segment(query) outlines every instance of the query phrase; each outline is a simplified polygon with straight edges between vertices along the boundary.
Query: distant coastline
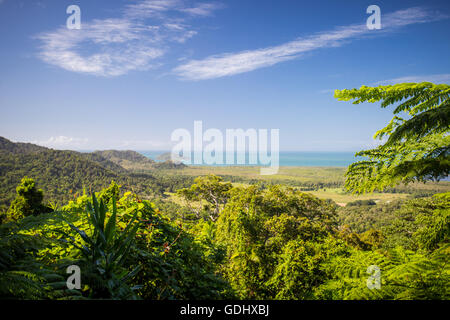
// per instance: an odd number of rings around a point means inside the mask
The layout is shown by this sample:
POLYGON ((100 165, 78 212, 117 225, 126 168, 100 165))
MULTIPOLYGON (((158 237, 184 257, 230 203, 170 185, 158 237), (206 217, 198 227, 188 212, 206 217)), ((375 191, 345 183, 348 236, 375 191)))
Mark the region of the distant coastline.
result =
MULTIPOLYGON (((294 167, 298 166, 315 167, 346 167, 351 164, 362 159, 354 156, 356 152, 339 152, 329 151, 331 152, 323 151, 319 152, 313 151, 280 151, 280 157, 279 162, 280 166, 288 166, 294 167)), ((165 161, 159 158, 163 154, 170 152, 166 150, 164 151, 137 151, 141 154, 157 162, 165 161)), ((236 166, 253 166, 255 165, 244 164, 236 166)), ((225 165, 212 165, 215 166, 227 166, 225 165)), ((204 166, 211 166, 206 164, 201 164, 204 166)), ((248 159, 248 152, 245 157, 248 159)))

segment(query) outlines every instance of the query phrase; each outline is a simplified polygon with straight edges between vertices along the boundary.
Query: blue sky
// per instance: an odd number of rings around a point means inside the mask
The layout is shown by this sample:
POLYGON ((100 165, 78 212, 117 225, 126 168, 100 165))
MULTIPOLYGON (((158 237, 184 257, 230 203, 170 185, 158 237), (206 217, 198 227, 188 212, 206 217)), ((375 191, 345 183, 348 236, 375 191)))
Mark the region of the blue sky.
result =
POLYGON ((100 0, 42 0, 38 1, 0 0, 0 135, 15 141, 33 142, 59 149, 110 149, 161 150, 171 148, 170 135, 177 128, 193 129, 194 120, 202 120, 204 128, 280 129, 280 150, 353 151, 373 146, 372 134, 390 120, 392 109, 380 109, 378 104, 354 105, 333 99, 333 90, 360 86, 425 81, 450 83, 450 1, 264 1, 242 1, 124 0, 120 1, 100 0), (66 8, 74 3, 81 8, 81 30, 66 29, 66 8), (368 16, 365 9, 372 4, 380 6, 382 29, 369 31, 365 26, 368 16))

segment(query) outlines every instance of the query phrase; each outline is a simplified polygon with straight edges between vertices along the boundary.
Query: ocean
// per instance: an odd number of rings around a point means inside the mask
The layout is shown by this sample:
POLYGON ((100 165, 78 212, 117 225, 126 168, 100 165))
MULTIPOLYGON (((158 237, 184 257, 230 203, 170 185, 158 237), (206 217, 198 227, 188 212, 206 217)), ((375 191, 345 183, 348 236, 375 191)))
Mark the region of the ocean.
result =
MULTIPOLYGON (((332 167, 345 167, 357 161, 363 160, 363 158, 355 157, 355 152, 323 152, 289 151, 279 152, 279 166, 309 166, 332 167)), ((157 159, 160 155, 167 153, 169 151, 140 151, 138 152, 149 158, 156 161, 162 161, 157 159)), ((240 166, 251 165, 261 165, 259 164, 248 164, 248 154, 246 154, 246 164, 235 164, 240 166)), ((200 164, 204 166, 208 164, 200 164)))

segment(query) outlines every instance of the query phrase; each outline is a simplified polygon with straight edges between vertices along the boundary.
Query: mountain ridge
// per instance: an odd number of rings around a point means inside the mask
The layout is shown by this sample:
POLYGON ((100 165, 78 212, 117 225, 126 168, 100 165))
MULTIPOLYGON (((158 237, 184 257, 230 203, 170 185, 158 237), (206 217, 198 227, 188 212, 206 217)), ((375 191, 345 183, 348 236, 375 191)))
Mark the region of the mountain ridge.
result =
POLYGON ((133 191, 145 197, 152 197, 156 195, 162 195, 176 187, 182 187, 186 185, 183 177, 169 178, 160 173, 157 168, 150 167, 153 161, 133 151, 114 151, 86 153, 68 150, 56 150, 28 143, 14 142, 0 136, 0 207, 8 206, 15 196, 15 189, 21 179, 25 176, 35 179, 39 187, 43 189, 47 200, 58 201, 67 201, 77 193, 99 190, 108 186, 113 180, 127 190, 133 191), (145 170, 137 172, 120 165, 120 159, 131 166, 134 158, 137 167, 145 163, 145 170))

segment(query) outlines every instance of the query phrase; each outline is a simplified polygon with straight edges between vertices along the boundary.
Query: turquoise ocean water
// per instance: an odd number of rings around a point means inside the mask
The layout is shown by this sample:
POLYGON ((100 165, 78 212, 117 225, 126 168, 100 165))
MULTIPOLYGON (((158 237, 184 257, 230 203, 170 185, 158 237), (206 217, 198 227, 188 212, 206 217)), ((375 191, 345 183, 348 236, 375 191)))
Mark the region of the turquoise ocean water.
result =
MULTIPOLYGON (((288 152, 280 152, 279 157, 279 166, 317 166, 330 167, 328 166, 337 167, 345 167, 363 158, 355 158, 355 152, 296 152, 292 151, 288 152)), ((162 154, 167 153, 167 151, 140 151, 138 152, 149 158, 158 161, 157 157, 162 154)), ((238 165, 248 165, 248 154, 246 154, 246 164, 235 164, 238 165)))

